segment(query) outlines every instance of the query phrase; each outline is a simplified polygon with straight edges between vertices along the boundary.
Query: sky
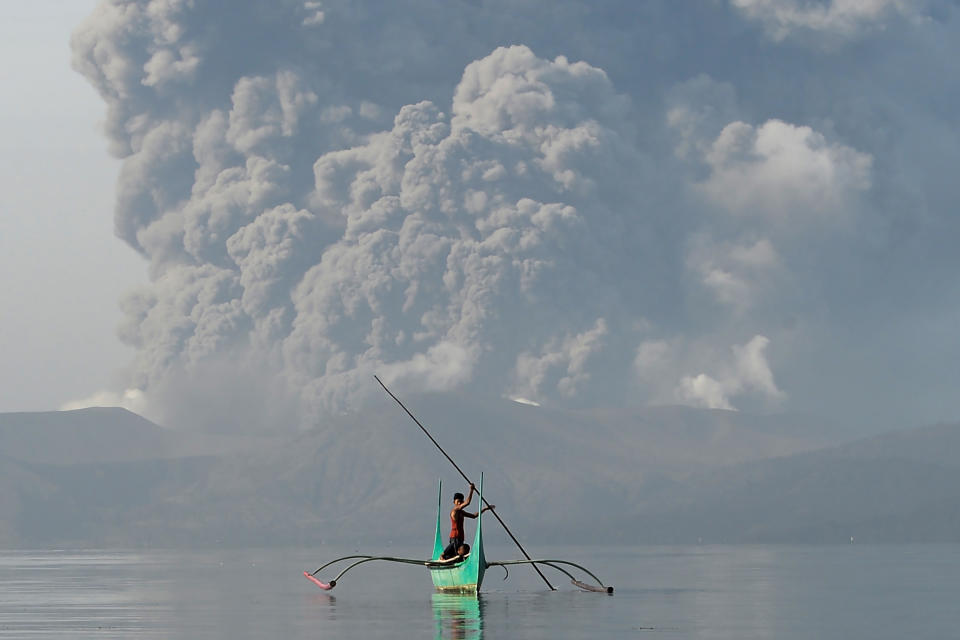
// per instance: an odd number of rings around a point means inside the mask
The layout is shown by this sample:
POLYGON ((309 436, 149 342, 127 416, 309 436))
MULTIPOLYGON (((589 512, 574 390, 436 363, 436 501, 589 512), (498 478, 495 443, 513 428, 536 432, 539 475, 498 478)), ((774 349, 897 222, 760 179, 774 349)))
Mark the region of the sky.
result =
POLYGON ((122 371, 134 352, 116 338, 116 329, 122 318, 118 300, 125 290, 148 280, 142 259, 113 235, 113 193, 120 162, 109 155, 101 129, 106 107, 91 86, 71 68, 70 34, 76 24, 92 11, 97 2, 82 0, 45 0, 41 2, 5 2, 0 10, 0 80, 4 98, 0 102, 0 277, 0 411, 35 411, 56 409, 69 400, 86 397, 101 389, 124 388, 122 371))
POLYGON ((362 407, 378 392, 374 372, 399 392, 467 390, 550 406, 579 407, 679 404, 727 410, 818 413, 867 432, 958 419, 956 328, 960 319, 955 172, 958 158, 958 4, 952 0, 716 0, 692 3, 562 0, 352 1, 105 0, 98 3, 49 3, 5 21, 7 58, 29 62, 3 71, 16 99, 5 104, 3 229, 4 307, 4 410, 122 403, 166 424, 248 430, 315 425, 329 415, 362 407))

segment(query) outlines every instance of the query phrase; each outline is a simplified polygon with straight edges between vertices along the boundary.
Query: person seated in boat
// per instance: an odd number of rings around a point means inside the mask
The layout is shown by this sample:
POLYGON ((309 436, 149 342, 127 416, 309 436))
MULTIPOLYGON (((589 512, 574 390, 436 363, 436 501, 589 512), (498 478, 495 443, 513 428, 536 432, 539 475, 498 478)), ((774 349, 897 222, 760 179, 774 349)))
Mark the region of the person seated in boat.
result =
POLYGON ((470 550, 469 545, 462 543, 457 549, 455 554, 451 555, 450 557, 446 557, 446 555, 441 555, 441 558, 431 564, 439 564, 454 563, 465 559, 469 556, 470 550))
MULTIPOLYGON (((468 495, 465 500, 462 493, 456 492, 453 497, 454 506, 450 513, 451 525, 451 530, 449 538, 449 543, 442 553, 441 558, 451 558, 456 556, 458 548, 463 544, 465 538, 464 531, 464 516, 473 519, 478 518, 478 513, 470 513, 464 509, 469 505, 476 490, 475 485, 471 482, 468 495)), ((490 505, 480 510, 479 514, 494 508, 495 505, 490 505)))

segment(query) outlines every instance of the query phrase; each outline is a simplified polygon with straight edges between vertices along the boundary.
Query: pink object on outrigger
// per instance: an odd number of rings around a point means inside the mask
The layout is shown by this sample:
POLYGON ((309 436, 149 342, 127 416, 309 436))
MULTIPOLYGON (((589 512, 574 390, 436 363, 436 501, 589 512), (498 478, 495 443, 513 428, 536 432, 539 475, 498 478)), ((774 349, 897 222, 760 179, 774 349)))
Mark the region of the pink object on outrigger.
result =
POLYGON ((321 581, 311 574, 305 571, 304 572, 304 576, 309 580, 315 584, 322 589, 326 590, 330 590, 336 586, 336 581, 332 581, 328 584, 321 581))

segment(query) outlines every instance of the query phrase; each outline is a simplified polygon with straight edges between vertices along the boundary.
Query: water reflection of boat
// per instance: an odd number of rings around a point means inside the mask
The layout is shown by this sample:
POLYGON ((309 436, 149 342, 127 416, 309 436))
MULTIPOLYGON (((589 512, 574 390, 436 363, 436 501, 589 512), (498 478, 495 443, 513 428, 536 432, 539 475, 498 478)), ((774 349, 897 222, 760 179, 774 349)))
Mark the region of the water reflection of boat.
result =
POLYGON ((484 602, 482 596, 437 592, 432 595, 432 600, 437 640, 478 640, 483 638, 483 612, 484 602))

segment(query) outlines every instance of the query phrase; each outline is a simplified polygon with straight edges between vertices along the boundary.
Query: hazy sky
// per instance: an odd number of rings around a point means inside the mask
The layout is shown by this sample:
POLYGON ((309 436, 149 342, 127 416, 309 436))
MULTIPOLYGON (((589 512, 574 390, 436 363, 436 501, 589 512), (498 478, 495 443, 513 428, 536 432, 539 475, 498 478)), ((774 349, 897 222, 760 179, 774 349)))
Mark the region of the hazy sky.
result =
POLYGON ((5 21, 7 60, 26 59, 31 66, 3 72, 18 100, 5 104, 4 181, 4 272, 4 354, 4 408, 46 408, 94 394, 139 390, 134 407, 168 423, 314 424, 322 415, 360 406, 378 389, 370 382, 375 371, 401 391, 467 388, 554 406, 676 404, 756 411, 806 411, 831 415, 868 430, 957 418, 960 300, 956 183, 960 44, 957 2, 950 0, 714 0, 705 2, 545 0, 263 1, 106 1, 5 21), (89 84, 67 70, 66 38, 74 23, 73 64, 89 84), (93 132, 105 120, 103 144, 93 132))
POLYGON ((106 113, 103 102, 85 80, 71 69, 69 38, 73 27, 96 6, 93 0, 44 0, 40 2, 4 2, 0 8, 0 86, 4 87, 0 108, 0 274, 0 411, 51 410, 72 399, 124 384, 119 373, 134 353, 115 337, 121 317, 118 301, 123 290, 146 280, 145 263, 113 235, 113 193, 120 162, 110 156, 100 126, 106 113))

